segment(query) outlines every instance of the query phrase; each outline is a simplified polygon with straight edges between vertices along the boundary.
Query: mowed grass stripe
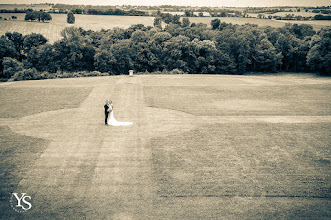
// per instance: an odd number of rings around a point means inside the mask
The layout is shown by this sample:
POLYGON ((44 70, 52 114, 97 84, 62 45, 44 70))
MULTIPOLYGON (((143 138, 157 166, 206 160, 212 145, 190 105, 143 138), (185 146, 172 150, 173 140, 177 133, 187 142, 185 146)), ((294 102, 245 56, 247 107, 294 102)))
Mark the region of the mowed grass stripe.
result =
POLYGON ((191 130, 191 131, 163 137, 154 138, 150 141, 149 146, 153 154, 154 175, 159 184, 158 194, 163 197, 212 197, 233 196, 256 197, 301 197, 330 198, 330 177, 331 173, 330 146, 331 141, 329 135, 330 123, 316 124, 245 124, 235 123, 233 124, 222 124, 202 125, 191 130))
POLYGON ((151 107, 171 109, 181 111, 198 116, 247 116, 251 115, 258 116, 324 116, 331 115, 331 90, 329 85, 297 85, 285 86, 281 85, 263 86, 254 84, 241 86, 242 85, 224 86, 221 83, 220 86, 204 86, 200 87, 194 86, 164 86, 160 87, 152 86, 144 88, 145 94, 145 98, 147 105, 151 107))
POLYGON ((62 109, 67 109, 74 108, 78 107, 81 102, 87 97, 92 90, 92 87, 75 87, 71 88, 66 87, 62 88, 57 87, 57 88, 48 87, 41 88, 35 87, 31 88, 25 87, 0 87, 0 98, 1 102, 0 115, 1 118, 17 118, 35 114, 48 111, 52 111, 62 109))

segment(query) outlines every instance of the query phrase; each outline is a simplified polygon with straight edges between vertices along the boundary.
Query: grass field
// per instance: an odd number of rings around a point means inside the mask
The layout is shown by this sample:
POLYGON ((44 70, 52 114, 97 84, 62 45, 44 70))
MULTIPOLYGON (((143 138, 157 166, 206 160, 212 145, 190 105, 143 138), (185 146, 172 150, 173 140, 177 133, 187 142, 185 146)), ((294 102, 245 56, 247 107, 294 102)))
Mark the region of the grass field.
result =
POLYGON ((91 91, 92 89, 88 87, 82 88, 32 88, 20 87, 14 88, 10 87, 8 88, 1 88, 0 98, 2 107, 0 110, 0 114, 2 118, 13 118, 22 117, 42 112, 44 111, 57 110, 65 108, 73 108, 80 104, 87 96, 91 91), (33 105, 29 105, 29 103, 33 103, 33 105))
POLYGON ((1 103, 0 107, 1 179, 0 203, 2 218, 44 219, 48 218, 71 219, 75 216, 82 219, 295 219, 301 218, 316 219, 330 219, 331 160, 330 156, 331 100, 330 78, 326 78, 303 75, 255 76, 168 75, 142 76, 122 76, 11 82, 0 84, 1 103), (130 127, 109 127, 104 125, 103 104, 106 99, 113 100, 116 120, 131 121, 135 124, 130 127), (24 213, 17 213, 10 207, 9 198, 12 192, 25 192, 32 197, 32 209, 24 213))
MULTIPOLYGON (((222 23, 223 22, 235 24, 242 25, 246 23, 255 24, 259 26, 267 26, 276 27, 274 28, 282 27, 287 23, 307 24, 312 25, 315 30, 319 30, 324 27, 329 26, 331 25, 331 21, 319 21, 317 20, 307 21, 277 20, 264 19, 250 18, 229 17, 220 17, 222 18, 217 18, 220 19, 222 23)), ((212 17, 193 17, 189 19, 192 22, 196 22, 196 23, 200 22, 205 24, 210 25, 211 20, 216 19, 212 17)))
MULTIPOLYGON (((273 16, 277 16, 284 17, 287 15, 301 16, 304 17, 313 17, 318 14, 316 13, 310 12, 306 12, 303 10, 299 12, 294 11, 292 12, 284 11, 286 12, 279 12, 271 14, 265 13, 261 13, 262 14, 266 17, 270 16, 269 15, 273 16)), ((257 18, 260 13, 252 13, 248 13, 248 16, 255 18, 257 18)))
POLYGON ((44 35, 51 42, 61 39, 60 32, 66 27, 73 26, 77 27, 81 27, 86 30, 93 30, 95 31, 103 29, 110 29, 116 27, 127 28, 134 24, 141 24, 153 26, 154 17, 145 17, 141 16, 137 17, 133 16, 113 16, 91 15, 82 15, 76 14, 75 16, 76 20, 75 24, 71 25, 66 22, 67 16, 66 14, 51 14, 53 19, 49 23, 35 22, 25 22, 24 20, 25 14, 15 13, 16 14, 6 13, 0 13, 3 18, 8 18, 14 15, 18 17, 18 19, 9 21, 0 20, 0 35, 2 35, 9 31, 16 31, 24 34, 35 33, 39 33, 44 35))
POLYGON ((28 8, 38 11, 43 10, 48 11, 52 9, 52 7, 50 5, 46 4, 0 4, 0 8, 2 9, 13 10, 16 8, 19 10, 29 9, 28 8))
MULTIPOLYGON (((9 31, 10 32, 19 32, 24 34, 36 33, 43 34, 51 42, 61 39, 60 33, 65 27, 72 26, 67 23, 66 18, 67 14, 51 14, 53 19, 49 23, 31 22, 25 22, 24 19, 25 14, 15 13, 16 14, 6 13, 1 13, 0 16, 4 18, 8 18, 14 15, 19 18, 16 20, 0 20, 0 35, 2 35, 9 31)), ((75 15, 76 22, 73 26, 77 27, 81 27, 87 30, 93 30, 95 31, 103 29, 110 29, 116 27, 127 28, 134 24, 143 24, 147 26, 153 26, 154 17, 134 16, 113 16, 91 15, 80 15, 75 15)), ((326 26, 331 25, 331 21, 280 21, 265 19, 247 18, 226 17, 222 18, 218 18, 223 22, 242 25, 246 23, 256 24, 260 26, 265 26, 280 27, 284 26, 284 22, 298 23, 301 24, 305 23, 313 26, 316 31, 326 26)), ((191 22, 200 23, 198 22, 204 23, 210 26, 210 21, 216 18, 208 17, 194 17, 189 18, 191 22)))

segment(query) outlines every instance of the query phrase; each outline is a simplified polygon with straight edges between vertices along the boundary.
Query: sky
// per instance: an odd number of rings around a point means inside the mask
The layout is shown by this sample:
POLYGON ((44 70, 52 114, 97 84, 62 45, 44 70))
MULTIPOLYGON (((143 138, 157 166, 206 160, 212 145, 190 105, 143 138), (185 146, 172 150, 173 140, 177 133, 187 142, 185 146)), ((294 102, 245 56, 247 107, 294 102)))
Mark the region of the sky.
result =
POLYGON ((285 6, 331 6, 331 0, 69 0, 71 1, 65 0, 0 0, 0 4, 25 4, 48 3, 76 4, 95 5, 145 5, 149 6, 160 5, 168 5, 191 6, 203 6, 220 7, 224 6, 231 7, 248 7, 285 6))

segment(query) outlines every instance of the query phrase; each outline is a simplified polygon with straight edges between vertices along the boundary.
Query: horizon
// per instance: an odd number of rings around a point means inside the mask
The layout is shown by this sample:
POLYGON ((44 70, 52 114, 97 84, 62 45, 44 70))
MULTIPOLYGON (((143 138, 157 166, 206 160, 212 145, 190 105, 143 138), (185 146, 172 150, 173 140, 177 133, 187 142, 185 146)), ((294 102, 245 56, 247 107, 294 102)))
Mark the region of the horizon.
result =
POLYGON ((0 0, 0 4, 15 4, 19 5, 34 4, 56 4, 79 5, 89 5, 112 6, 120 6, 124 5, 139 6, 160 6, 164 5, 179 6, 206 7, 312 7, 329 6, 331 5, 329 0, 321 0, 317 1, 311 0, 271 0, 267 1, 261 0, 243 0, 239 1, 235 0, 207 0, 202 2, 199 0, 184 0, 180 1, 172 0, 111 0, 73 0, 69 3, 65 0, 28 0, 23 2, 18 0, 0 0))

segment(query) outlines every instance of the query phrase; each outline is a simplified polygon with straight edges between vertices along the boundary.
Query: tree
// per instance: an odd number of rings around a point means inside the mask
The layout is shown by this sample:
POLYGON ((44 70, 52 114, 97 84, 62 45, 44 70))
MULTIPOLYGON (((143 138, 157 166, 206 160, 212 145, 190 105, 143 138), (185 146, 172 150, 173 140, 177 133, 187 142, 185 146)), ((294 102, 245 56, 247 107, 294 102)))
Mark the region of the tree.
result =
POLYGON ((76 23, 75 22, 75 18, 73 13, 71 12, 70 11, 67 15, 67 23, 72 24, 76 23))
POLYGON ((51 73, 55 73, 56 72, 60 69, 60 65, 62 61, 62 57, 58 48, 59 44, 55 43, 54 45, 46 44, 39 47, 32 47, 28 54, 26 62, 32 67, 36 68, 39 71, 46 71, 51 73))
POLYGON ((12 32, 14 33, 8 32, 5 35, 7 39, 11 41, 13 43, 14 47, 17 52, 18 56, 18 60, 21 61, 22 61, 24 56, 23 53, 23 44, 24 38, 22 34, 17 32, 12 32))
POLYGON ((48 21, 52 20, 52 18, 50 14, 45 12, 41 12, 40 14, 40 18, 39 22, 40 20, 44 22, 44 21, 48 21))
POLYGON ((312 38, 310 46, 310 49, 307 55, 307 65, 312 69, 310 70, 319 71, 325 73, 331 73, 331 29, 328 27, 322 29, 312 38))
POLYGON ((27 53, 34 47, 38 47, 47 43, 48 40, 43 36, 44 35, 38 34, 33 33, 25 36, 24 35, 23 46, 25 53, 27 53))
POLYGON ((225 73, 233 73, 235 68, 234 62, 230 57, 228 53, 217 48, 217 44, 215 41, 207 40, 202 40, 194 39, 191 43, 191 47, 193 49, 195 56, 191 58, 188 62, 189 67, 190 65, 190 71, 193 73, 201 73, 203 74, 208 73, 212 74, 225 73))
POLYGON ((219 28, 220 24, 220 19, 215 19, 211 21, 211 25, 213 30, 215 30, 219 28))
POLYGON ((125 74, 133 67, 133 63, 131 59, 131 55, 130 40, 121 40, 112 45, 111 46, 108 50, 100 50, 95 54, 94 59, 95 66, 96 70, 97 70, 101 72, 109 72, 113 74, 125 74))
POLYGON ((235 17, 242 17, 243 16, 242 12, 238 11, 235 11, 235 17))
POLYGON ((92 45, 96 46, 96 47, 105 49, 109 49, 111 45, 117 42, 117 41, 127 39, 127 31, 124 29, 116 27, 110 30, 108 30, 105 32, 95 32, 89 35, 92 39, 92 45))
POLYGON ((190 25, 190 20, 187 18, 183 18, 182 23, 182 27, 189 27, 190 25))
POLYGON ((25 17, 25 21, 33 21, 37 19, 36 14, 30 11, 27 11, 25 17))
POLYGON ((289 71, 293 63, 294 54, 296 50, 296 43, 297 39, 295 38, 293 34, 287 33, 280 33, 277 40, 275 44, 275 46, 278 52, 281 52, 283 56, 283 60, 281 69, 286 70, 284 71, 289 71))
POLYGON ((282 62, 281 69, 285 71, 299 71, 297 70, 305 71, 307 67, 305 62, 307 53, 309 49, 308 42, 310 38, 312 32, 308 31, 312 29, 308 28, 310 27, 305 25, 301 26, 287 24, 284 28, 275 29, 279 31, 274 31, 268 33, 269 37, 268 38, 274 45, 278 52, 281 52, 283 57, 282 62))
POLYGON ((79 29, 74 27, 67 27, 61 31, 61 36, 64 38, 58 42, 54 44, 55 48, 57 49, 61 60, 60 67, 61 71, 68 71, 93 70, 94 68, 94 61, 95 49, 92 44, 92 39, 88 36, 83 36, 79 29))
POLYGON ((162 18, 160 17, 155 17, 154 20, 154 25, 153 23, 154 27, 162 28, 162 18))
POLYGON ((171 34, 165 31, 161 31, 163 32, 158 32, 150 36, 150 40, 148 42, 148 46, 152 54, 154 54, 155 58, 153 61, 153 70, 161 70, 165 69, 165 64, 163 61, 165 58, 165 45, 168 40, 172 38, 171 34))
POLYGON ((83 10, 78 8, 74 10, 74 13, 77 14, 82 14, 83 12, 83 10))
POLYGON ((140 30, 136 30, 138 31, 133 32, 131 36, 131 41, 134 43, 143 42, 147 42, 148 38, 148 37, 145 31, 140 30))
POLYGON ((214 41, 206 40, 201 41, 197 39, 194 39, 191 43, 195 55, 194 59, 189 62, 188 61, 188 65, 192 64, 194 65, 194 69, 192 69, 193 73, 215 73, 216 69, 215 58, 215 56, 217 52, 216 46, 214 41))
POLYGON ((185 16, 188 17, 193 17, 193 11, 189 10, 186 10, 185 12, 185 16))
POLYGON ((163 14, 162 13, 162 18, 165 23, 168 24, 172 23, 173 21, 173 17, 175 17, 171 14, 167 13, 163 14))
POLYGON ((164 63, 164 67, 169 70, 178 69, 182 70, 185 72, 189 72, 189 69, 188 62, 190 62, 190 58, 193 56, 194 58, 194 54, 190 52, 190 42, 191 42, 189 38, 185 36, 179 35, 180 36, 173 37, 167 41, 163 43, 163 51, 162 58, 160 58, 164 63))
POLYGON ((16 72, 15 73, 15 74, 9 79, 13 81, 26 80, 42 79, 45 77, 43 77, 44 75, 38 73, 38 71, 34 68, 30 68, 28 69, 24 69, 20 71, 16 72))
POLYGON ((284 29, 289 31, 296 35, 297 38, 302 39, 303 39, 308 36, 312 36, 316 34, 316 31, 314 31, 312 26, 311 25, 303 24, 300 25, 296 24, 291 24, 289 23, 285 25, 284 29))
POLYGON ((131 54, 130 55, 133 65, 133 69, 140 72, 149 71, 149 72, 153 71, 157 62, 157 59, 155 55, 151 50, 151 48, 148 44, 149 39, 149 35, 145 32, 140 30, 136 30, 132 35, 131 39, 130 50, 131 54))
POLYGON ((180 16, 176 14, 177 15, 174 15, 171 23, 179 25, 181 25, 180 18, 180 16))
POLYGON ((23 70, 23 64, 15 59, 9 57, 5 57, 3 60, 3 73, 6 78, 8 78, 12 77, 15 73, 23 70))
POLYGON ((26 12, 25 19, 27 21, 32 21, 36 20, 41 21, 48 21, 52 20, 52 18, 50 14, 45 12, 39 11, 32 11, 30 10, 26 12))
POLYGON ((228 52, 220 50, 217 50, 215 55, 214 56, 214 60, 216 68, 215 73, 216 71, 216 74, 228 73, 232 74, 235 73, 236 68, 235 61, 230 55, 228 52))
POLYGON ((282 57, 281 53, 276 51, 276 49, 272 44, 266 37, 262 36, 262 38, 259 43, 256 46, 253 53, 253 70, 262 71, 270 71, 275 72, 277 68, 281 63, 281 59, 282 57))
POLYGON ((60 33, 63 38, 64 41, 80 41, 82 39, 81 32, 77 28, 70 26, 72 27, 67 27, 62 30, 61 33, 60 33))
POLYGON ((127 29, 125 31, 125 39, 127 39, 131 38, 132 33, 136 31, 136 30, 140 30, 145 31, 149 30, 153 27, 150 26, 146 27, 142 24, 134 24, 136 25, 132 25, 127 29))
MULTIPOLYGON (((18 58, 20 56, 15 48, 14 43, 6 38, 5 36, 1 36, 0 39, 0 73, 4 73, 3 72, 3 61, 4 57, 18 58)), ((3 74, 0 74, 1 75, 3 74)))

